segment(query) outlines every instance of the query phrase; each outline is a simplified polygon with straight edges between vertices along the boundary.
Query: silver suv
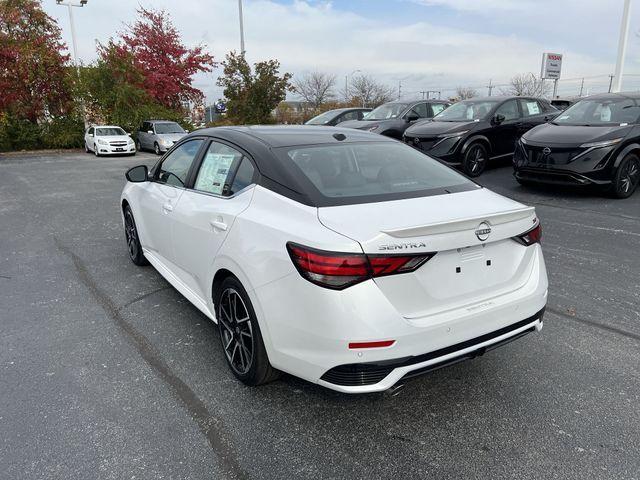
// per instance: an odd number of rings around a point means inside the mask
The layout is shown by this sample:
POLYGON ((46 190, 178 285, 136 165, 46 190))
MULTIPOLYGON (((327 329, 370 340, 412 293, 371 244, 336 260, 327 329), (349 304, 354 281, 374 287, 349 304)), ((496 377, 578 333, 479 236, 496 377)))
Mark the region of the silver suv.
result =
POLYGON ((172 121, 156 120, 151 121, 145 121, 138 130, 136 142, 137 150, 152 150, 158 155, 160 155, 168 150, 175 143, 188 133, 177 123, 172 121))

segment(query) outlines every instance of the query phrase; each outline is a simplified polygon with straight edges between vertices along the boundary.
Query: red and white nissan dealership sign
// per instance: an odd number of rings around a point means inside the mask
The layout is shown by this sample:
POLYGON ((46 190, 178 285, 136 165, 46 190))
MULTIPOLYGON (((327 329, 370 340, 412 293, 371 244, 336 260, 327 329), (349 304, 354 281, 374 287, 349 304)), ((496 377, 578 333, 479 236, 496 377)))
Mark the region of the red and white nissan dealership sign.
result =
POLYGON ((542 63, 542 72, 541 77, 547 79, 559 79, 561 74, 562 54, 552 53, 544 53, 542 63))

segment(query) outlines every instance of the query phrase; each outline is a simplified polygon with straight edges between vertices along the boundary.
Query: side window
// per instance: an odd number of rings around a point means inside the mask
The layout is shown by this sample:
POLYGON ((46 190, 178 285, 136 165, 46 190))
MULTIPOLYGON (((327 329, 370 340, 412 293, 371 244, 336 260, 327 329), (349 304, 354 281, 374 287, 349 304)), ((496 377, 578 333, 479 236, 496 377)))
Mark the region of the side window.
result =
POLYGON ((94 133, 94 127, 91 127, 88 132, 91 135, 95 134, 94 133))
POLYGON ((431 107, 433 116, 437 115, 445 109, 447 105, 445 104, 431 104, 431 107))
POLYGON ((521 109, 524 117, 529 117, 538 115, 542 114, 543 110, 540 105, 538 101, 534 99, 519 99, 521 109))
POLYGON ((190 167, 198 152, 204 140, 197 139, 183 143, 170 153, 163 161, 160 165, 156 180, 161 183, 181 187, 185 185, 186 180, 190 167))
POLYGON ((243 189, 251 184, 253 180, 255 170, 251 162, 245 157, 241 161, 241 163, 235 175, 229 194, 231 195, 243 189))
POLYGON ((339 122, 350 120, 358 120, 359 118, 358 113, 360 112, 356 111, 351 111, 344 114, 339 118, 339 122))
POLYGON ((518 109, 517 103, 515 99, 513 99, 505 102, 496 110, 495 114, 500 114, 504 116, 506 121, 518 119, 520 116, 518 109))
POLYGON ((194 189, 219 195, 231 195, 232 189, 229 184, 230 177, 234 167, 241 161, 243 155, 238 151, 226 145, 213 141, 210 145, 201 165, 194 185, 194 189))
POLYGON ((421 103, 416 105, 411 109, 421 118, 428 118, 429 116, 429 112, 428 105, 425 103, 421 103))
POLYGON ((358 114, 358 118, 356 119, 361 120, 362 120, 365 114, 369 112, 362 111, 360 110, 356 113, 358 114))

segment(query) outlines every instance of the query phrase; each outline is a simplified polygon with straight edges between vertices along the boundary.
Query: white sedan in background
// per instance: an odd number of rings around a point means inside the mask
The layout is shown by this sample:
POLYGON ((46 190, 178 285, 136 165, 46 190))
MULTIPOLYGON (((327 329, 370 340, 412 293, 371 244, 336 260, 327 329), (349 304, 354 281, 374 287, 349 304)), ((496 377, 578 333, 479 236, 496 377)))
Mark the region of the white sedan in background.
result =
POLYGON ((120 127, 116 126, 91 126, 85 133, 84 141, 85 145, 85 151, 88 153, 93 152, 96 156, 107 155, 136 155, 135 141, 120 127))
MULTIPOLYGON (((280 126, 276 127, 229 127, 199 130, 180 140, 149 172, 144 164, 129 170, 120 202, 129 255, 137 266, 150 262, 176 289, 219 326, 221 346, 233 375, 246 384, 257 385, 273 380, 280 370, 344 393, 379 392, 420 374, 481 354, 542 328, 548 283, 540 241, 541 227, 534 209, 492 192, 437 161, 393 139, 352 129, 280 126)), ((500 368, 515 369, 508 362, 500 368)))

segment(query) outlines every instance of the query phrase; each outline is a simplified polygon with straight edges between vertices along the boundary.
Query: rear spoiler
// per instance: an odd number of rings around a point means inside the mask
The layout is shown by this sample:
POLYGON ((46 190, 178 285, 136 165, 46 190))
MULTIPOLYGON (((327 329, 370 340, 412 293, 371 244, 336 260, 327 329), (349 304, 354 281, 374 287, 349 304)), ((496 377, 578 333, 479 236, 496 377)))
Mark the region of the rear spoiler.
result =
POLYGON ((470 230, 478 227, 479 223, 485 222, 492 226, 523 220, 533 217, 535 218, 535 207, 524 207, 519 209, 503 212, 493 213, 482 216, 470 217, 454 220, 416 226, 413 226, 381 231, 390 236, 398 238, 404 238, 431 235, 436 234, 470 230))

